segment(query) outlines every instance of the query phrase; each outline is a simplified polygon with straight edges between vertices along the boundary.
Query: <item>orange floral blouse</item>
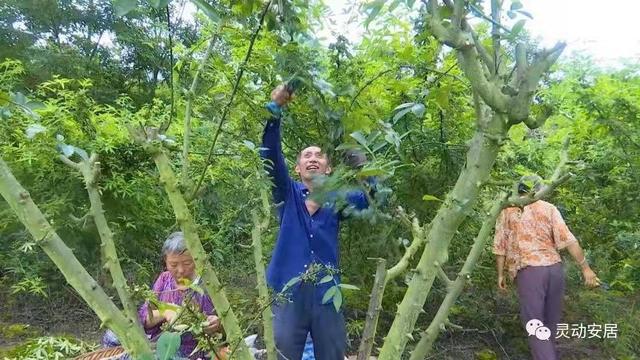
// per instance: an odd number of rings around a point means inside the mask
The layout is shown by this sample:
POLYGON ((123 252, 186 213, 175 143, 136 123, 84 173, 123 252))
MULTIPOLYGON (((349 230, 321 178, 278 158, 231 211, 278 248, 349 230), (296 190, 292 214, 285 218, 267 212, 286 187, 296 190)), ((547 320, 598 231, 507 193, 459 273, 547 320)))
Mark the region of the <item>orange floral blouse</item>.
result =
POLYGON ((522 209, 515 207, 505 208, 497 218, 493 250, 493 254, 505 256, 505 265, 511 278, 515 280, 518 270, 528 266, 546 266, 561 262, 561 257, 557 251, 577 241, 566 225, 559 211, 554 205, 540 200, 526 206, 522 209))

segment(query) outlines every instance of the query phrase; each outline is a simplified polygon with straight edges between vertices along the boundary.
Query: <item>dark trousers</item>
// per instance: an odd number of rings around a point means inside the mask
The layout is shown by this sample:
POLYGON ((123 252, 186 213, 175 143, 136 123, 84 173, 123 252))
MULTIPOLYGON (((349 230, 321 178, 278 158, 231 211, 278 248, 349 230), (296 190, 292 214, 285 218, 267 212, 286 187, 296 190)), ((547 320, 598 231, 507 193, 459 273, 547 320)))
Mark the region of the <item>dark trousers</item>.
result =
POLYGON ((344 355, 346 348, 346 334, 345 323, 342 311, 337 313, 332 303, 322 305, 315 296, 315 285, 303 282, 289 303, 273 305, 274 321, 274 335, 279 360, 301 360, 302 354, 309 331, 313 340, 315 360, 344 360, 344 355))
POLYGON ((563 268, 561 262, 548 266, 529 266, 519 270, 516 277, 517 288, 520 306, 520 315, 524 327, 532 319, 540 320, 550 330, 551 336, 549 340, 541 340, 534 336, 528 336, 529 346, 534 360, 555 360, 559 359, 556 347, 556 334, 557 324, 561 321, 565 283, 563 268))

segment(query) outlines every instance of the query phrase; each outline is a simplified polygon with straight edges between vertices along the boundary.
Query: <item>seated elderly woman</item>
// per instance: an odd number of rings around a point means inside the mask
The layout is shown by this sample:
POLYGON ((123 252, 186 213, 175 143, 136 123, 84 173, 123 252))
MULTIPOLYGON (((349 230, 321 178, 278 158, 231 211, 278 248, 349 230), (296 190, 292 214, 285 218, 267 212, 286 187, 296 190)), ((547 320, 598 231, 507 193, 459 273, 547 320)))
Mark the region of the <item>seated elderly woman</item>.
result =
MULTIPOLYGON (((160 302, 168 303, 182 306, 186 298, 192 306, 206 315, 207 319, 204 329, 205 333, 212 334, 222 331, 219 319, 216 315, 211 299, 207 294, 201 294, 190 289, 183 283, 191 283, 196 277, 194 260, 186 248, 182 232, 174 232, 165 241, 162 250, 162 254, 166 271, 160 273, 153 286, 153 291, 160 302)), ((161 327, 164 323, 170 323, 175 320, 177 315, 175 311, 169 310, 160 311, 152 307, 147 300, 139 310, 138 315, 147 335, 152 341, 156 341, 162 332, 161 327)), ((196 339, 189 333, 184 333, 181 338, 181 344, 178 356, 192 359, 209 358, 204 352, 200 351, 193 353, 197 345, 196 339)), ((118 340, 111 331, 107 331, 103 339, 103 346, 111 347, 120 345, 118 340)))

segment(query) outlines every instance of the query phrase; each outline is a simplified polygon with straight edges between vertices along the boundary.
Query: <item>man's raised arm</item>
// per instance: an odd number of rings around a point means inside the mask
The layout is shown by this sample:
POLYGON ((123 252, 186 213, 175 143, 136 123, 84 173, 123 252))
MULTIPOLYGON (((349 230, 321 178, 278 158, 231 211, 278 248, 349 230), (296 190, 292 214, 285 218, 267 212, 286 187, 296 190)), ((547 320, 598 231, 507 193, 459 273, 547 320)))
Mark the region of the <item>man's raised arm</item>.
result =
POLYGON ((291 185, 291 180, 282 151, 281 142, 281 117, 282 107, 289 102, 291 97, 283 85, 279 85, 271 94, 272 101, 266 106, 271 115, 267 121, 264 131, 262 141, 262 149, 259 153, 263 159, 269 160, 265 166, 269 174, 273 179, 273 191, 274 202, 278 203, 285 201, 287 192, 291 185))

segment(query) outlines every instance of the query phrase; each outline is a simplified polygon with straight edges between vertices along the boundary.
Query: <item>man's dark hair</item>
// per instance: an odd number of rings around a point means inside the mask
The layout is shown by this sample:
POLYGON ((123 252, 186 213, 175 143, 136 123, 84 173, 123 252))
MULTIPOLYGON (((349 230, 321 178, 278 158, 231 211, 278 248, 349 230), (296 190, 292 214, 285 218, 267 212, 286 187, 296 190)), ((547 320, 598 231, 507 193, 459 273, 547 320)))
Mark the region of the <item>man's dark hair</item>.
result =
POLYGON ((526 194, 531 192, 533 187, 533 191, 536 192, 540 190, 542 185, 542 178, 536 175, 532 175, 528 176, 522 176, 518 183, 518 194, 526 194))
POLYGON ((304 150, 310 147, 317 147, 321 149, 321 153, 324 154, 327 159, 327 164, 330 165, 331 165, 331 160, 328 154, 328 153, 325 152, 321 146, 314 144, 307 146, 299 152, 298 153, 296 157, 296 165, 300 161, 302 153, 304 150))

